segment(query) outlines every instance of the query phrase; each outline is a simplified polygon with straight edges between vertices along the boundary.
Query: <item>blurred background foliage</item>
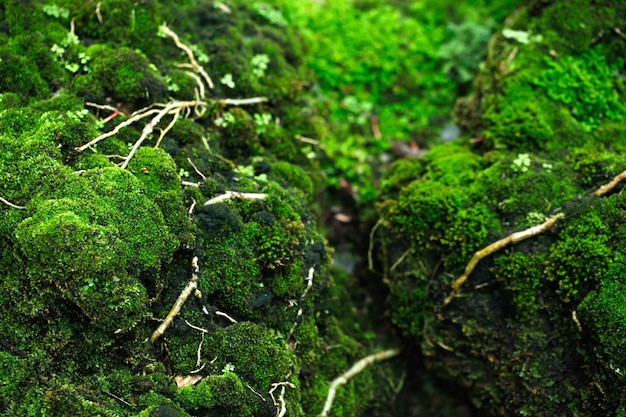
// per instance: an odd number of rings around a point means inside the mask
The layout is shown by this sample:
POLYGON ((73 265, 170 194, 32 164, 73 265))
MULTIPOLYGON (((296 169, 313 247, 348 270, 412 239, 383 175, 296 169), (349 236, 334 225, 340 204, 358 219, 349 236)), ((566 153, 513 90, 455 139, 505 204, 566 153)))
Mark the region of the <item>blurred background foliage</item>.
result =
MULTIPOLYGON (((313 138, 321 141, 322 164, 330 186, 346 188, 363 204, 371 201, 379 168, 388 158, 395 143, 401 150, 406 143, 414 149, 427 147, 454 133, 451 111, 456 98, 470 93, 474 76, 487 49, 487 42, 492 33, 500 29, 505 18, 520 4, 520 0, 474 0, 463 2, 445 0, 436 2, 423 0, 301 0, 269 0, 252 2, 251 6, 261 17, 278 26, 294 26, 302 36, 306 47, 305 66, 314 72, 320 83, 319 98, 329 111, 330 132, 326 137, 313 138)), ((311 153, 321 151, 311 145, 311 153)))

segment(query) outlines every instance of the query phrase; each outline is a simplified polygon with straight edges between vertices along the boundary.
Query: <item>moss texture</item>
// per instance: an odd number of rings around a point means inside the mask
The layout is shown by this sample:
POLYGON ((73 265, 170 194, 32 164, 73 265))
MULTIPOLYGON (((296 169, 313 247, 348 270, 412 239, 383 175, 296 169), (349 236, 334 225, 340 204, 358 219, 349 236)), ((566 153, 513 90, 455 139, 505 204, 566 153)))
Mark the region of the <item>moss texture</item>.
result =
MULTIPOLYGON (((353 310, 337 306, 337 299, 348 299, 343 288, 335 286, 329 267, 330 255, 311 207, 321 182, 320 170, 293 138, 298 135, 308 137, 325 130, 322 109, 313 102, 311 74, 300 68, 301 46, 294 32, 264 18, 268 9, 242 1, 220 6, 213 1, 136 3, 114 0, 89 3, 68 0, 53 3, 37 1, 1 1, 0 11, 0 196, 12 205, 0 203, 0 415, 276 416, 283 404, 290 416, 314 415, 322 410, 330 381, 376 346, 357 329, 353 310), (200 88, 189 67, 179 67, 189 59, 159 27, 165 20, 211 76, 215 86, 207 95, 204 115, 188 112, 161 120, 139 149, 132 149, 150 119, 129 123, 135 111, 149 106, 152 112, 175 100, 197 100, 200 88), (199 262, 198 288, 203 298, 191 296, 166 332, 154 344, 147 341, 192 276, 191 260, 197 255, 199 262), (267 194, 264 199, 231 198, 215 204, 205 203, 227 191, 267 194), (226 104, 219 99, 268 97, 245 107, 226 104), (202 377, 202 381, 179 388, 173 377, 202 377), (81 150, 82 145, 115 128, 119 133, 81 150)), ((338 393, 333 415, 356 415, 374 404, 382 404, 393 396, 380 370, 369 370, 338 393)))
POLYGON ((612 28, 625 23, 623 2, 537 1, 521 9, 508 20, 508 27, 490 40, 489 54, 476 81, 476 94, 457 102, 458 120, 468 129, 469 137, 433 148, 421 161, 402 160, 393 164, 381 182, 378 207, 381 227, 377 231, 381 268, 391 291, 390 302, 393 320, 423 350, 428 368, 466 388, 479 413, 487 416, 622 415, 624 407, 624 362, 618 346, 623 346, 623 199, 620 187, 602 198, 590 194, 624 169, 624 132, 623 40, 612 28), (457 297, 444 306, 451 284, 463 271, 474 252, 510 234, 538 224, 559 211, 566 215, 551 230, 503 249, 480 261, 457 297))

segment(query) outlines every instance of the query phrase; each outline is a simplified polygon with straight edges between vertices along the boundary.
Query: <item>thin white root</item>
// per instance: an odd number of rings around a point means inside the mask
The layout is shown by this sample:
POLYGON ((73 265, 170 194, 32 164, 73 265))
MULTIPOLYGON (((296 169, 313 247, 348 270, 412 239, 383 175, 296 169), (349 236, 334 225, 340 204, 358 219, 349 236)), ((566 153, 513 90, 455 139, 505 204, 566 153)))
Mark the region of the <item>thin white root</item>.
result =
POLYGON ((337 387, 345 384, 353 377, 361 372, 367 367, 378 361, 389 359, 396 356, 400 353, 401 349, 397 348, 392 349, 376 353, 368 356, 358 361, 347 371, 332 381, 324 407, 322 411, 319 415, 319 417, 326 417, 331 409, 336 393, 337 387))
POLYGON ((286 413, 286 403, 284 398, 285 392, 285 387, 287 386, 291 388, 296 388, 295 385, 287 381, 283 381, 285 382, 273 383, 269 392, 269 393, 277 410, 275 417, 283 417, 286 413), (275 398, 273 394, 278 387, 280 387, 281 391, 279 395, 278 402, 275 398))
POLYGON ((237 106, 257 104, 269 101, 267 97, 252 97, 254 98, 238 99, 221 99, 215 100, 216 103, 221 104, 228 106, 237 106))
MULTIPOLYGON (((144 140, 152 133, 155 127, 163 117, 172 112, 176 120, 178 115, 183 108, 190 108, 204 103, 203 102, 195 101, 172 101, 166 105, 163 109, 159 110, 149 123, 143 128, 140 138, 136 141, 128 155, 120 167, 121 169, 125 169, 128 165, 131 159, 144 140)), ((172 124, 166 129, 171 129, 172 124)))
MULTIPOLYGON (((303 313, 302 303, 310 289, 312 288, 313 284, 313 278, 315 270, 312 266, 308 271, 308 275, 306 279, 307 285, 305 289, 301 295, 297 303, 299 306, 296 318, 292 326, 286 339, 287 343, 290 340, 299 322, 299 320, 303 313)), ((289 347, 293 350, 295 349, 295 345, 289 347)))
POLYGON ((238 321, 233 318, 229 315, 228 314, 218 310, 218 311, 215 312, 215 315, 223 317, 230 321, 230 322, 234 324, 238 323, 238 321))
POLYGON ((177 110, 173 112, 173 116, 172 119, 166 128, 161 130, 159 137, 154 147, 157 148, 159 147, 163 139, 168 132, 173 128, 179 117, 181 109, 177 109, 177 110))
POLYGON ((382 223, 382 219, 379 219, 376 223, 372 228, 370 232, 369 240, 368 255, 368 269, 373 272, 375 272, 374 269, 373 260, 374 240, 375 234, 377 230, 381 225, 382 223))
POLYGON ((17 205, 13 203, 12 203, 5 199, 1 197, 0 198, 0 202, 1 202, 11 207, 17 209, 24 210, 27 208, 24 206, 17 205))
POLYGON ((197 290, 199 275, 198 257, 194 256, 192 260, 192 277, 183 290, 175 302, 167 316, 159 326, 153 333, 149 341, 153 343, 161 336, 162 336, 173 320, 179 313, 182 307, 190 295, 199 290, 197 290))
POLYGON ((178 48, 184 51, 187 55, 190 62, 191 67, 198 73, 203 77, 209 88, 213 89, 214 85, 211 79, 204 69, 197 61, 193 52, 190 47, 181 42, 177 34, 173 31, 164 23, 160 27, 164 34, 172 39, 175 43, 178 48))
POLYGON ((123 122, 118 125, 112 130, 101 135, 95 138, 91 141, 84 145, 75 149, 78 152, 82 152, 87 149, 90 148, 97 143, 109 137, 116 135, 121 129, 134 123, 137 121, 159 112, 159 110, 154 109, 150 109, 144 112, 138 113, 133 115, 127 120, 123 122))
POLYGON ((187 158, 187 160, 189 163, 193 168, 198 175, 205 181, 207 181, 207 179, 205 175, 200 171, 192 161, 191 158, 187 158))
POLYGON ((226 200, 235 198, 251 200, 258 200, 263 199, 268 195, 261 193, 248 193, 232 191, 225 191, 225 193, 209 200, 204 203, 204 206, 218 203, 226 200))

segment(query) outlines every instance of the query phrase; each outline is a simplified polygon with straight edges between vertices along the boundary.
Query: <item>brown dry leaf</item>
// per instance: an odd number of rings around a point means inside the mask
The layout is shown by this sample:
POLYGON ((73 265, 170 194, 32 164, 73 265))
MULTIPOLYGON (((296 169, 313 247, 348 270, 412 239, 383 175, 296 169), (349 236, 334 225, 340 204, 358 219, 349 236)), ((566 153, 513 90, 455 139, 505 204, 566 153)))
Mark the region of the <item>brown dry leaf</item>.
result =
POLYGON ((180 388, 188 386, 192 386, 199 382, 203 377, 200 375, 189 375, 185 376, 175 376, 174 378, 178 388, 180 388))

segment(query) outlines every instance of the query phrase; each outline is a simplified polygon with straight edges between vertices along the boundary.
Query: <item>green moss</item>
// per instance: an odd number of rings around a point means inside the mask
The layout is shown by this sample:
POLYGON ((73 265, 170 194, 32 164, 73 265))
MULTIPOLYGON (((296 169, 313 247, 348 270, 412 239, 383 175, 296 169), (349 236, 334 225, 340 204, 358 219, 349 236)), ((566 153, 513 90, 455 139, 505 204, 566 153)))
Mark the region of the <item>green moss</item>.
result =
POLYGON ((104 0, 97 9, 102 17, 102 22, 98 17, 96 10, 97 5, 86 3, 75 4, 69 1, 64 3, 71 5, 72 14, 77 17, 77 24, 78 34, 81 38, 98 39, 113 45, 122 45, 137 48, 147 53, 154 53, 160 39, 156 36, 158 27, 164 20, 162 13, 163 6, 156 2, 146 3, 141 7, 123 0, 104 0))
POLYGON ((311 179, 303 169, 297 166, 284 161, 279 161, 271 165, 271 174, 279 179, 279 181, 284 182, 289 185, 302 191, 303 195, 311 202, 315 196, 315 191, 313 182, 311 179))
MULTIPOLYGON (((0 385, 0 413, 10 415, 168 415, 275 416, 277 409, 268 393, 274 383, 285 382, 286 413, 300 417, 322 409, 329 382, 364 353, 347 295, 340 310, 334 305, 327 249, 316 229, 316 217, 309 211, 320 176, 316 163, 295 138, 297 134, 318 138, 328 130, 318 98, 310 92, 315 83, 309 72, 298 69, 302 51, 293 27, 259 27, 258 10, 242 2, 230 4, 231 14, 205 4, 136 4, 115 0, 90 3, 62 0, 56 4, 7 1, 0 6, 0 76, 0 196, 27 209, 19 210, 0 203, 0 332, 2 339, 0 385), (195 98, 196 81, 177 65, 188 60, 170 38, 158 38, 157 26, 167 20, 217 83, 209 98, 268 96, 270 102, 248 107, 223 109, 211 103, 203 117, 192 118, 183 113, 157 150, 150 145, 140 147, 125 170, 114 165, 138 138, 146 120, 139 121, 81 153, 76 148, 123 123, 135 109, 170 99, 195 98), (169 328, 154 344, 146 342, 190 279, 191 256, 199 256, 201 300, 189 299, 169 328), (254 201, 232 200, 204 207, 202 203, 226 190, 268 193, 266 199, 254 201), (204 378, 197 386, 178 390, 171 375, 184 375, 198 369, 198 351, 204 368, 197 373, 204 378), (237 85, 233 90, 218 81, 227 68, 237 85), (259 164, 255 154, 270 162, 265 173, 248 172, 259 164), (234 124, 215 126, 215 117, 233 114, 234 124), (184 321, 210 330, 199 350, 201 335, 184 321), (254 56, 268 56, 266 69, 253 62, 254 56), (111 120, 103 120, 111 114, 103 105, 114 107, 121 113, 111 120), (230 314, 240 322, 233 325, 215 310, 230 314), (206 179, 192 168, 188 158, 202 171, 206 179), (299 366, 306 361, 307 370, 302 377, 299 366)), ((375 390, 385 379, 368 372, 337 394, 337 413, 359 414, 377 397, 391 398, 391 390, 375 390)), ((169 119, 153 127, 165 130, 169 119)))
POLYGON ((182 405, 193 410, 204 409, 209 409, 217 407, 236 408, 243 406, 241 401, 245 388, 238 376, 232 372, 227 372, 222 375, 209 376, 196 385, 191 387, 184 387, 178 391, 177 396, 182 405))
POLYGON ((504 146, 514 149, 531 149, 543 147, 548 140, 553 137, 554 132, 547 118, 550 113, 545 113, 549 108, 545 100, 531 94, 519 97, 519 86, 511 89, 518 97, 512 95, 499 98, 493 107, 499 108, 496 114, 486 113, 485 122, 488 127, 484 134, 485 139, 492 141, 498 146, 504 146))
POLYGON ((182 195, 181 180, 178 174, 176 165, 171 156, 160 148, 140 147, 130 162, 129 167, 146 187, 146 195, 156 203, 163 214, 164 220, 169 229, 187 246, 192 244, 191 224, 185 209, 182 204, 182 195))
POLYGON ((297 373, 297 363, 294 354, 287 347, 282 337, 275 332, 250 322, 241 322, 225 329, 219 330, 205 339, 205 348, 209 355, 220 353, 214 368, 221 369, 229 364, 233 364, 235 373, 263 392, 269 391, 272 383, 292 379, 297 373))
POLYGON ((455 253, 454 259, 449 260, 459 265, 478 249, 483 240, 487 235, 487 227, 491 221, 489 212, 485 206, 479 204, 472 206, 470 198, 466 191, 459 188, 449 187, 435 181, 416 181, 406 188, 399 197, 397 205, 389 206, 389 210, 386 215, 387 220, 394 224, 398 231, 409 237, 414 244, 424 250, 442 250, 446 253, 455 253))
POLYGON ((541 266, 544 258, 541 254, 533 254, 536 256, 531 256, 521 252, 516 252, 506 256, 497 257, 495 261, 494 274, 498 280, 501 280, 506 290, 511 292, 513 296, 513 303, 516 315, 521 320, 529 320, 536 314, 538 309, 542 307, 542 301, 538 298, 539 288, 542 284, 541 266))
POLYGON ((12 92, 19 93, 21 100, 27 100, 32 97, 43 98, 50 93, 52 81, 57 84, 62 75, 60 68, 47 52, 48 47, 43 42, 43 36, 39 33, 12 38, 0 48, 0 57, 2 64, 0 68, 1 83, 0 88, 3 92, 12 92))
MULTIPOLYGON (((626 337, 626 323, 624 319, 626 312, 626 299, 624 295, 624 261, 622 257, 609 264, 603 280, 597 288, 590 292, 580 304, 577 309, 582 323, 591 334, 593 354, 597 356, 603 367, 602 379, 610 381, 621 386, 625 382, 626 357, 623 352, 622 346, 626 337)), ((608 396, 614 400, 622 396, 609 391, 608 396)))
MULTIPOLYGON (((546 6, 541 16, 532 24, 537 28, 536 32, 544 35, 546 43, 559 53, 563 52, 576 54, 584 51, 594 46, 598 34, 608 33, 615 24, 621 24, 624 20, 625 5, 619 1, 609 1, 598 3, 594 3, 588 0, 577 0, 566 3, 559 2, 546 6)), ((624 46, 611 37, 602 41, 613 50, 610 56, 617 57, 623 56, 624 46)))
POLYGON ((223 129, 220 143, 224 153, 228 157, 235 159, 241 157, 252 156, 258 154, 260 150, 259 144, 259 140, 254 121, 250 115, 245 110, 238 108, 233 108, 223 114, 215 123, 223 129))
POLYGON ((626 107, 620 101, 619 94, 614 85, 615 74, 621 64, 613 67, 608 65, 605 58, 595 49, 590 49, 575 57, 565 57, 558 61, 546 60, 549 68, 536 79, 535 83, 544 88, 548 97, 565 105, 580 123, 583 131, 589 131, 598 126, 604 118, 618 119, 626 113, 626 107))
POLYGON ((583 187, 596 188, 605 183, 610 179, 626 168, 621 158, 618 153, 605 151, 598 146, 590 145, 583 148, 575 149, 570 157, 574 169, 576 173, 576 179, 583 187))
POLYGON ((77 76, 73 81, 73 87, 79 96, 84 97, 86 101, 104 102, 107 96, 122 104, 133 104, 140 106, 161 100, 165 96, 167 89, 165 83, 156 69, 144 55, 129 48, 122 47, 114 49, 101 45, 94 45, 85 52, 91 57, 90 67, 91 71, 87 74, 77 76))

